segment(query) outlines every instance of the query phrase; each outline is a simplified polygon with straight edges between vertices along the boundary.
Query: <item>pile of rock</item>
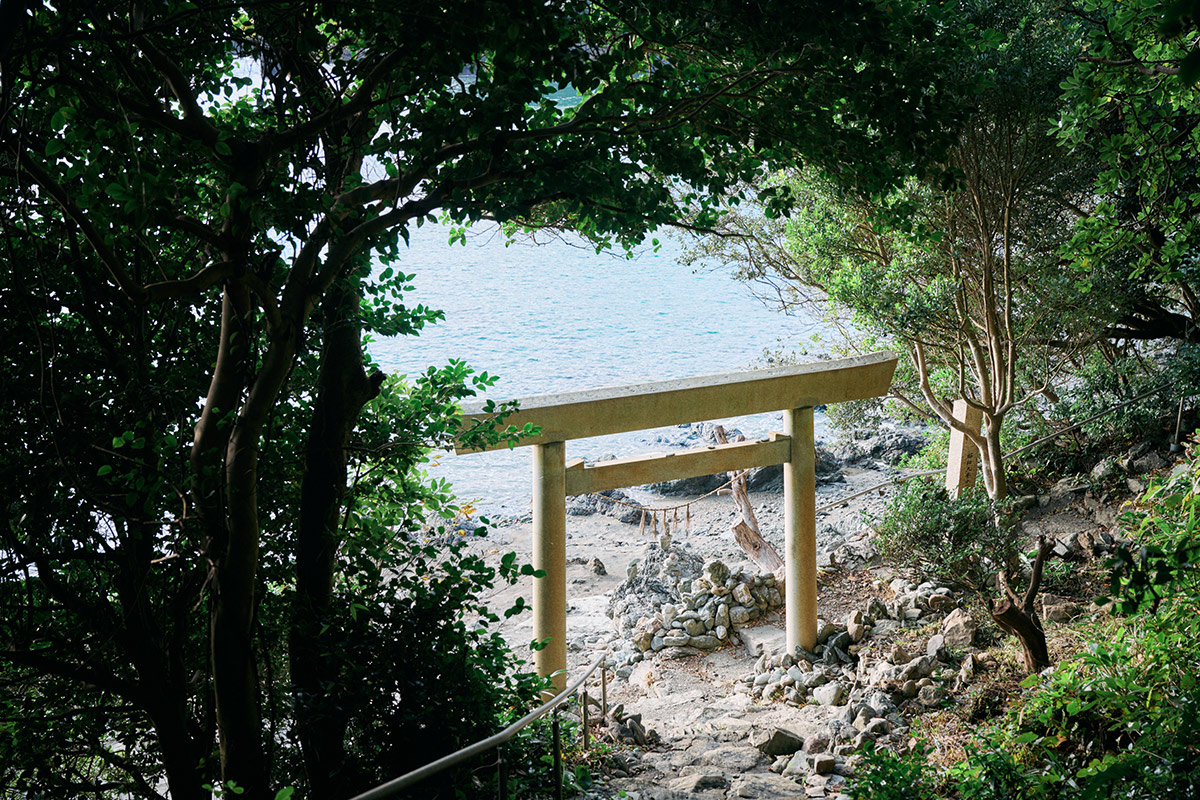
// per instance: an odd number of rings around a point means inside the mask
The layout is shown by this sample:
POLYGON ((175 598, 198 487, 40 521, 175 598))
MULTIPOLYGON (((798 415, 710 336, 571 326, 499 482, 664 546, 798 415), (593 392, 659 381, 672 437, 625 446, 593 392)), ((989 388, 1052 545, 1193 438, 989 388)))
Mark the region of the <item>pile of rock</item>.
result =
POLYGON ((940 617, 958 605, 950 588, 940 587, 931 582, 916 583, 897 577, 889 585, 895 599, 886 608, 887 616, 894 620, 902 620, 917 622, 930 617, 940 617))
POLYGON ((608 611, 620 636, 630 642, 636 653, 658 652, 670 648, 693 648, 697 650, 711 650, 727 643, 737 643, 736 631, 784 604, 783 597, 774 575, 751 575, 741 566, 731 569, 720 559, 705 561, 686 547, 666 541, 650 545, 645 556, 631 566, 628 579, 614 592, 608 611))
POLYGON ((942 683, 968 681, 979 665, 970 653, 958 664, 951 663, 949 650, 970 647, 978 627, 968 613, 957 607, 949 589, 931 584, 914 584, 899 578, 891 584, 895 599, 888 603, 873 597, 864 610, 852 611, 841 625, 818 620, 818 638, 812 651, 760 655, 752 673, 743 676, 734 690, 764 701, 775 701, 797 706, 809 703, 841 710, 829 719, 817 736, 809 737, 802 749, 788 760, 777 759, 773 769, 786 775, 818 773, 813 756, 827 752, 838 760, 858 750, 869 740, 878 746, 902 749, 908 746, 908 724, 899 711, 904 703, 936 708, 946 702, 948 694, 942 683), (864 640, 870 632, 883 633, 930 624, 940 617, 940 632, 930 637, 924 653, 912 654, 896 642, 878 661, 867 657, 864 640), (947 607, 951 613, 941 617, 947 607))

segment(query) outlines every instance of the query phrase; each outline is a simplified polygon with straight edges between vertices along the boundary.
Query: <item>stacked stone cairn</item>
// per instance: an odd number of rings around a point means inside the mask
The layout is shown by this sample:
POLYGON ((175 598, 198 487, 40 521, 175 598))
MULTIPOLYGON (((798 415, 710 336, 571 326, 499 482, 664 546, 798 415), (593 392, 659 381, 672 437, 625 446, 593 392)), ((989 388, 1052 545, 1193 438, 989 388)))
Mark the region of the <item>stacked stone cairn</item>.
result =
POLYGON ((620 637, 632 644, 632 651, 622 660, 632 664, 641 660, 641 655, 677 648, 680 655, 691 650, 712 650, 725 644, 738 643, 737 630, 783 605, 783 597, 774 575, 751 575, 741 566, 732 569, 718 559, 705 561, 685 547, 674 545, 665 537, 662 542, 650 546, 644 558, 631 566, 628 579, 615 591, 608 610, 620 637))

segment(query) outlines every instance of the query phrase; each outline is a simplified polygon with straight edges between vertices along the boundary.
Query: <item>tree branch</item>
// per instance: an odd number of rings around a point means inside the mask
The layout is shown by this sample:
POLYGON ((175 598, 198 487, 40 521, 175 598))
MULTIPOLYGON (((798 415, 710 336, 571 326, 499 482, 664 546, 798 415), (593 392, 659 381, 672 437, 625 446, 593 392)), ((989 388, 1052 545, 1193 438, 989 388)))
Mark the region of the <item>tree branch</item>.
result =
POLYGON ((1020 606, 1027 616, 1034 617, 1034 606, 1042 578, 1044 561, 1052 546, 1044 535, 1039 537, 1039 547, 1033 568, 1029 587, 1020 606))

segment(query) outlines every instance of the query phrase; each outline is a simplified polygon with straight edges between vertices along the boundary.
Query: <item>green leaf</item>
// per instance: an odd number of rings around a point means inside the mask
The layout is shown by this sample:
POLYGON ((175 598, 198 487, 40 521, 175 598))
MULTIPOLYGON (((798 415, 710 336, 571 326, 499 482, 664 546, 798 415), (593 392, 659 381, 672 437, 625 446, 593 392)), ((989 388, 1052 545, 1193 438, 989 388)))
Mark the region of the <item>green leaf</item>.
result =
POLYGON ((65 148, 65 142, 59 138, 53 138, 48 141, 45 150, 45 154, 49 157, 55 156, 65 148))
POLYGON ((218 140, 214 145, 213 150, 219 155, 224 156, 228 156, 232 155, 232 151, 228 143, 218 140))
POLYGON ((114 468, 110 465, 103 465, 98 469, 97 474, 98 477, 102 477, 111 473, 112 473, 114 468))
POLYGON ((1035 732, 1029 731, 1019 735, 1013 739, 1013 744, 1027 744, 1035 741, 1040 737, 1035 732))

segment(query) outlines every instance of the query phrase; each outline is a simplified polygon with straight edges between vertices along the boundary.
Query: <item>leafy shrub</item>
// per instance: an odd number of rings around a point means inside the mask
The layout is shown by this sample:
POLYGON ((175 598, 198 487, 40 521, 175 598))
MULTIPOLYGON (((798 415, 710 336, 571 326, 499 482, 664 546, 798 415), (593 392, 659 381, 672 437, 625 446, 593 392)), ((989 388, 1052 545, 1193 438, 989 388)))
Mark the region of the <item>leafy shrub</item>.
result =
POLYGON ((831 404, 825 407, 825 416, 830 426, 838 433, 839 437, 851 439, 861 435, 875 435, 881 431, 883 423, 887 418, 885 410, 884 398, 875 397, 858 400, 852 400, 831 404))
POLYGON ((888 503, 882 519, 876 525, 878 536, 877 545, 885 561, 909 569, 916 578, 934 579, 949 584, 981 589, 989 576, 1014 560, 1017 554, 1017 538, 1014 526, 1005 509, 992 502, 984 490, 975 488, 963 490, 958 499, 952 499, 943 485, 935 480, 920 478, 903 484, 888 503))
POLYGON ((911 470, 922 471, 938 469, 943 471, 947 465, 951 434, 949 428, 945 427, 931 428, 926 445, 918 452, 905 458, 901 463, 902 468, 911 470))
MULTIPOLYGON (((405 557, 369 597, 344 596, 337 616, 346 621, 338 651, 342 677, 336 690, 322 700, 335 712, 349 708, 347 780, 369 789, 497 732, 507 720, 518 718, 532 708, 546 682, 523 669, 524 663, 515 659, 500 635, 489 628, 499 618, 487 609, 481 597, 499 580, 512 584, 520 574, 534 574, 531 566, 518 567, 513 553, 506 554, 497 569, 487 565, 480 556, 471 552, 463 535, 446 547, 412 542, 396 544, 405 557)), ((414 797, 453 797, 471 785, 468 771, 448 772, 414 790, 414 797)), ((509 616, 525 608, 522 602, 505 613, 509 616)))
POLYGON ((876 750, 873 743, 867 742, 864 747, 862 761, 857 769, 858 777, 850 786, 848 793, 852 800, 935 800, 938 796, 935 790, 936 780, 931 766, 927 763, 924 748, 918 747, 912 754, 901 756, 886 750, 876 750))

